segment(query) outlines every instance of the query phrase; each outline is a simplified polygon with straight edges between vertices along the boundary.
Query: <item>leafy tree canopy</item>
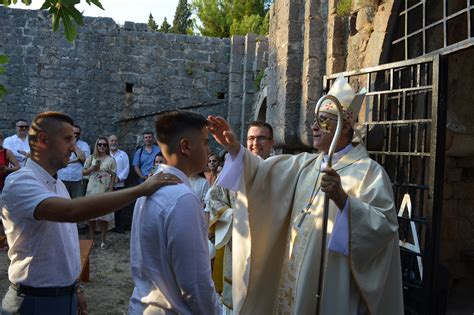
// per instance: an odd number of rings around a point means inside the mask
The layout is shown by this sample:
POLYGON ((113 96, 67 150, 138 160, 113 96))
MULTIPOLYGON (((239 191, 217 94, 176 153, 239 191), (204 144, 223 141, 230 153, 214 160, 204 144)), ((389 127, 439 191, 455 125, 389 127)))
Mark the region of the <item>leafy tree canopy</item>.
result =
POLYGON ((173 21, 172 32, 178 34, 185 34, 192 33, 192 27, 193 21, 192 23, 191 17, 192 13, 189 5, 186 0, 179 0, 175 13, 174 19, 173 21))
MULTIPOLYGON (((55 32, 59 30, 60 21, 62 22, 66 39, 71 43, 77 35, 77 25, 83 25, 83 16, 81 12, 77 10, 75 6, 81 2, 81 0, 44 0, 41 10, 48 10, 52 17, 52 28, 55 32)), ((85 0, 86 3, 90 5, 95 5, 103 10, 100 0, 85 0)), ((0 0, 4 6, 8 7, 11 3, 16 4, 19 0, 0 0)), ((22 0, 20 1, 26 5, 30 5, 33 0, 22 0)))
POLYGON ((149 29, 153 31, 157 31, 158 29, 158 25, 154 19, 153 15, 150 12, 148 22, 147 24, 149 29))
POLYGON ((169 33, 171 30, 171 26, 168 22, 166 17, 165 17, 160 28, 159 27, 159 31, 165 33, 169 33))
POLYGON ((245 35, 249 33, 262 34, 268 34, 269 23, 268 10, 273 0, 193 0, 192 7, 200 22, 197 27, 202 35, 217 37, 229 37, 233 35, 245 35))

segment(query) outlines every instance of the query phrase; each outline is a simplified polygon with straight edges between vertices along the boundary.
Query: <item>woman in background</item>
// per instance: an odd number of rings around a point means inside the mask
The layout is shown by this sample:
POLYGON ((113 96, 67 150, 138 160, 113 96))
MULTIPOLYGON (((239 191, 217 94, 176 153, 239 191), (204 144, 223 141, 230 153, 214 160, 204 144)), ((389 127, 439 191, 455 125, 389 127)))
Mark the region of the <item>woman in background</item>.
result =
MULTIPOLYGON (((116 178, 116 162, 110 155, 108 139, 101 135, 96 141, 92 155, 87 158, 84 165, 83 175, 89 176, 89 180, 86 191, 86 195, 91 195, 98 194, 113 190, 116 178)), ((96 221, 99 221, 101 233, 101 242, 100 249, 107 249, 106 238, 107 232, 109 228, 113 228, 114 216, 113 212, 103 216, 89 221, 89 228, 91 240, 94 241, 94 236, 96 228, 96 221)))
MULTIPOLYGON (((4 148, 3 145, 4 137, 2 133, 0 133, 0 211, 3 206, 2 199, 2 192, 4 185, 5 178, 11 173, 19 169, 20 167, 18 160, 15 157, 12 152, 4 148)), ((2 222, 0 219, 0 251, 8 251, 8 246, 6 242, 6 239, 2 222)))
POLYGON ((207 168, 208 170, 204 173, 206 178, 209 183, 209 187, 212 186, 217 178, 218 174, 218 169, 220 161, 218 155, 214 153, 210 153, 208 156, 208 161, 207 168))

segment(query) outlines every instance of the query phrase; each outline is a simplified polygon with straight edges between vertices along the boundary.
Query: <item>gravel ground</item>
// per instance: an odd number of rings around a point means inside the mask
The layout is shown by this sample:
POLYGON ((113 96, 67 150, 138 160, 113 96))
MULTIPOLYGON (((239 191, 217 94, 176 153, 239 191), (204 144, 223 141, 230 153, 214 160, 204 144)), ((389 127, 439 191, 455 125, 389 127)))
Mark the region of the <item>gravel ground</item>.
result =
MULTIPOLYGON (((89 314, 126 314, 130 297, 134 286, 130 274, 129 252, 130 230, 123 234, 119 234, 111 232, 107 235, 109 247, 105 250, 101 250, 97 245, 91 252, 90 259, 90 282, 85 284, 85 294, 89 309, 89 314)), ((0 252, 0 297, 2 299, 8 287, 8 272, 9 260, 6 252, 0 252)), ((96 242, 99 242, 99 235, 96 235, 96 242)), ((80 238, 86 238, 82 234, 80 238)))

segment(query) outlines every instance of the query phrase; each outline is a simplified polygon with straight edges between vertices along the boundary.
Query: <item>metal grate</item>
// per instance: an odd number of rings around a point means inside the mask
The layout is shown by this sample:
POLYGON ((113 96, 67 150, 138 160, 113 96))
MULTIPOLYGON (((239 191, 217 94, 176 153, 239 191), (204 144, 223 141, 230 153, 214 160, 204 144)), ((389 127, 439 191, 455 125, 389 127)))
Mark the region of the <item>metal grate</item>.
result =
MULTIPOLYGON (((443 182, 444 156, 444 129, 445 124, 444 83, 446 75, 441 69, 443 57, 435 56, 405 61, 344 73, 354 88, 366 87, 368 92, 359 118, 366 133, 366 146, 371 157, 383 165, 392 182, 397 210, 398 212, 405 194, 409 195, 413 207, 411 219, 406 216, 399 218, 399 235, 401 240, 413 243, 411 228, 414 224, 418 236, 421 249, 420 253, 401 247, 402 272, 404 285, 405 310, 407 314, 428 313, 437 307, 430 304, 436 294, 436 270, 438 263, 438 254, 443 182), (422 258, 422 270, 419 266, 418 257, 422 258)), ((326 92, 338 74, 324 77, 326 92)))
POLYGON ((472 43, 472 39, 474 36, 473 28, 474 4, 471 0, 401 0, 398 16, 398 20, 392 43, 392 61, 406 60, 429 54, 440 53, 446 50, 455 49, 463 46, 468 42, 472 43))

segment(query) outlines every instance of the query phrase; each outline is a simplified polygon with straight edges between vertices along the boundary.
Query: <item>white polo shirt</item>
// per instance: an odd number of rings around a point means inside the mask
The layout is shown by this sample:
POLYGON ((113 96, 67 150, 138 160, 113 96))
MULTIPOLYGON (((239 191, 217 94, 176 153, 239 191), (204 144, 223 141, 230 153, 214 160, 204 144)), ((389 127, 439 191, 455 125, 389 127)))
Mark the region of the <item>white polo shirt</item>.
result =
POLYGON ((25 166, 26 157, 17 151, 24 151, 28 153, 30 152, 30 149, 28 141, 28 136, 26 136, 24 140, 20 139, 16 134, 11 136, 4 139, 3 147, 11 151, 15 157, 18 161, 21 167, 25 166))
POLYGON ((118 181, 116 185, 113 187, 124 187, 125 185, 125 181, 129 174, 130 166, 129 159, 127 153, 123 151, 118 149, 115 153, 110 152, 110 154, 115 161, 117 166, 117 175, 118 181))
MULTIPOLYGON (((68 164, 66 168, 60 169, 57 174, 59 179, 63 181, 69 181, 76 182, 82 180, 83 176, 82 171, 83 173, 83 164, 78 161, 77 162, 68 164)), ((78 148, 84 152, 86 158, 91 155, 89 145, 85 142, 79 139, 76 144, 78 148)), ((76 160, 77 156, 75 152, 72 152, 70 156, 70 160, 76 160)))
POLYGON ((137 200, 132 221, 131 246, 130 255, 132 275, 135 286, 129 306, 128 314, 181 314, 185 315, 198 314, 206 314, 210 315, 219 313, 219 304, 212 280, 207 238, 207 227, 202 207, 196 195, 192 192, 187 176, 178 169, 167 165, 160 164, 157 172, 161 172, 175 174, 183 183, 163 187, 148 198, 143 197, 137 200))
POLYGON ((6 180, 3 192, 4 206, 2 210, 2 217, 9 246, 8 255, 11 261, 8 271, 9 279, 13 283, 36 287, 50 287, 67 286, 73 284, 80 274, 80 254, 78 234, 76 223, 62 223, 35 219, 34 215, 37 207, 41 202, 48 198, 57 197, 70 199, 70 197, 62 181, 54 178, 33 160, 29 159, 24 167, 8 176, 6 180))

